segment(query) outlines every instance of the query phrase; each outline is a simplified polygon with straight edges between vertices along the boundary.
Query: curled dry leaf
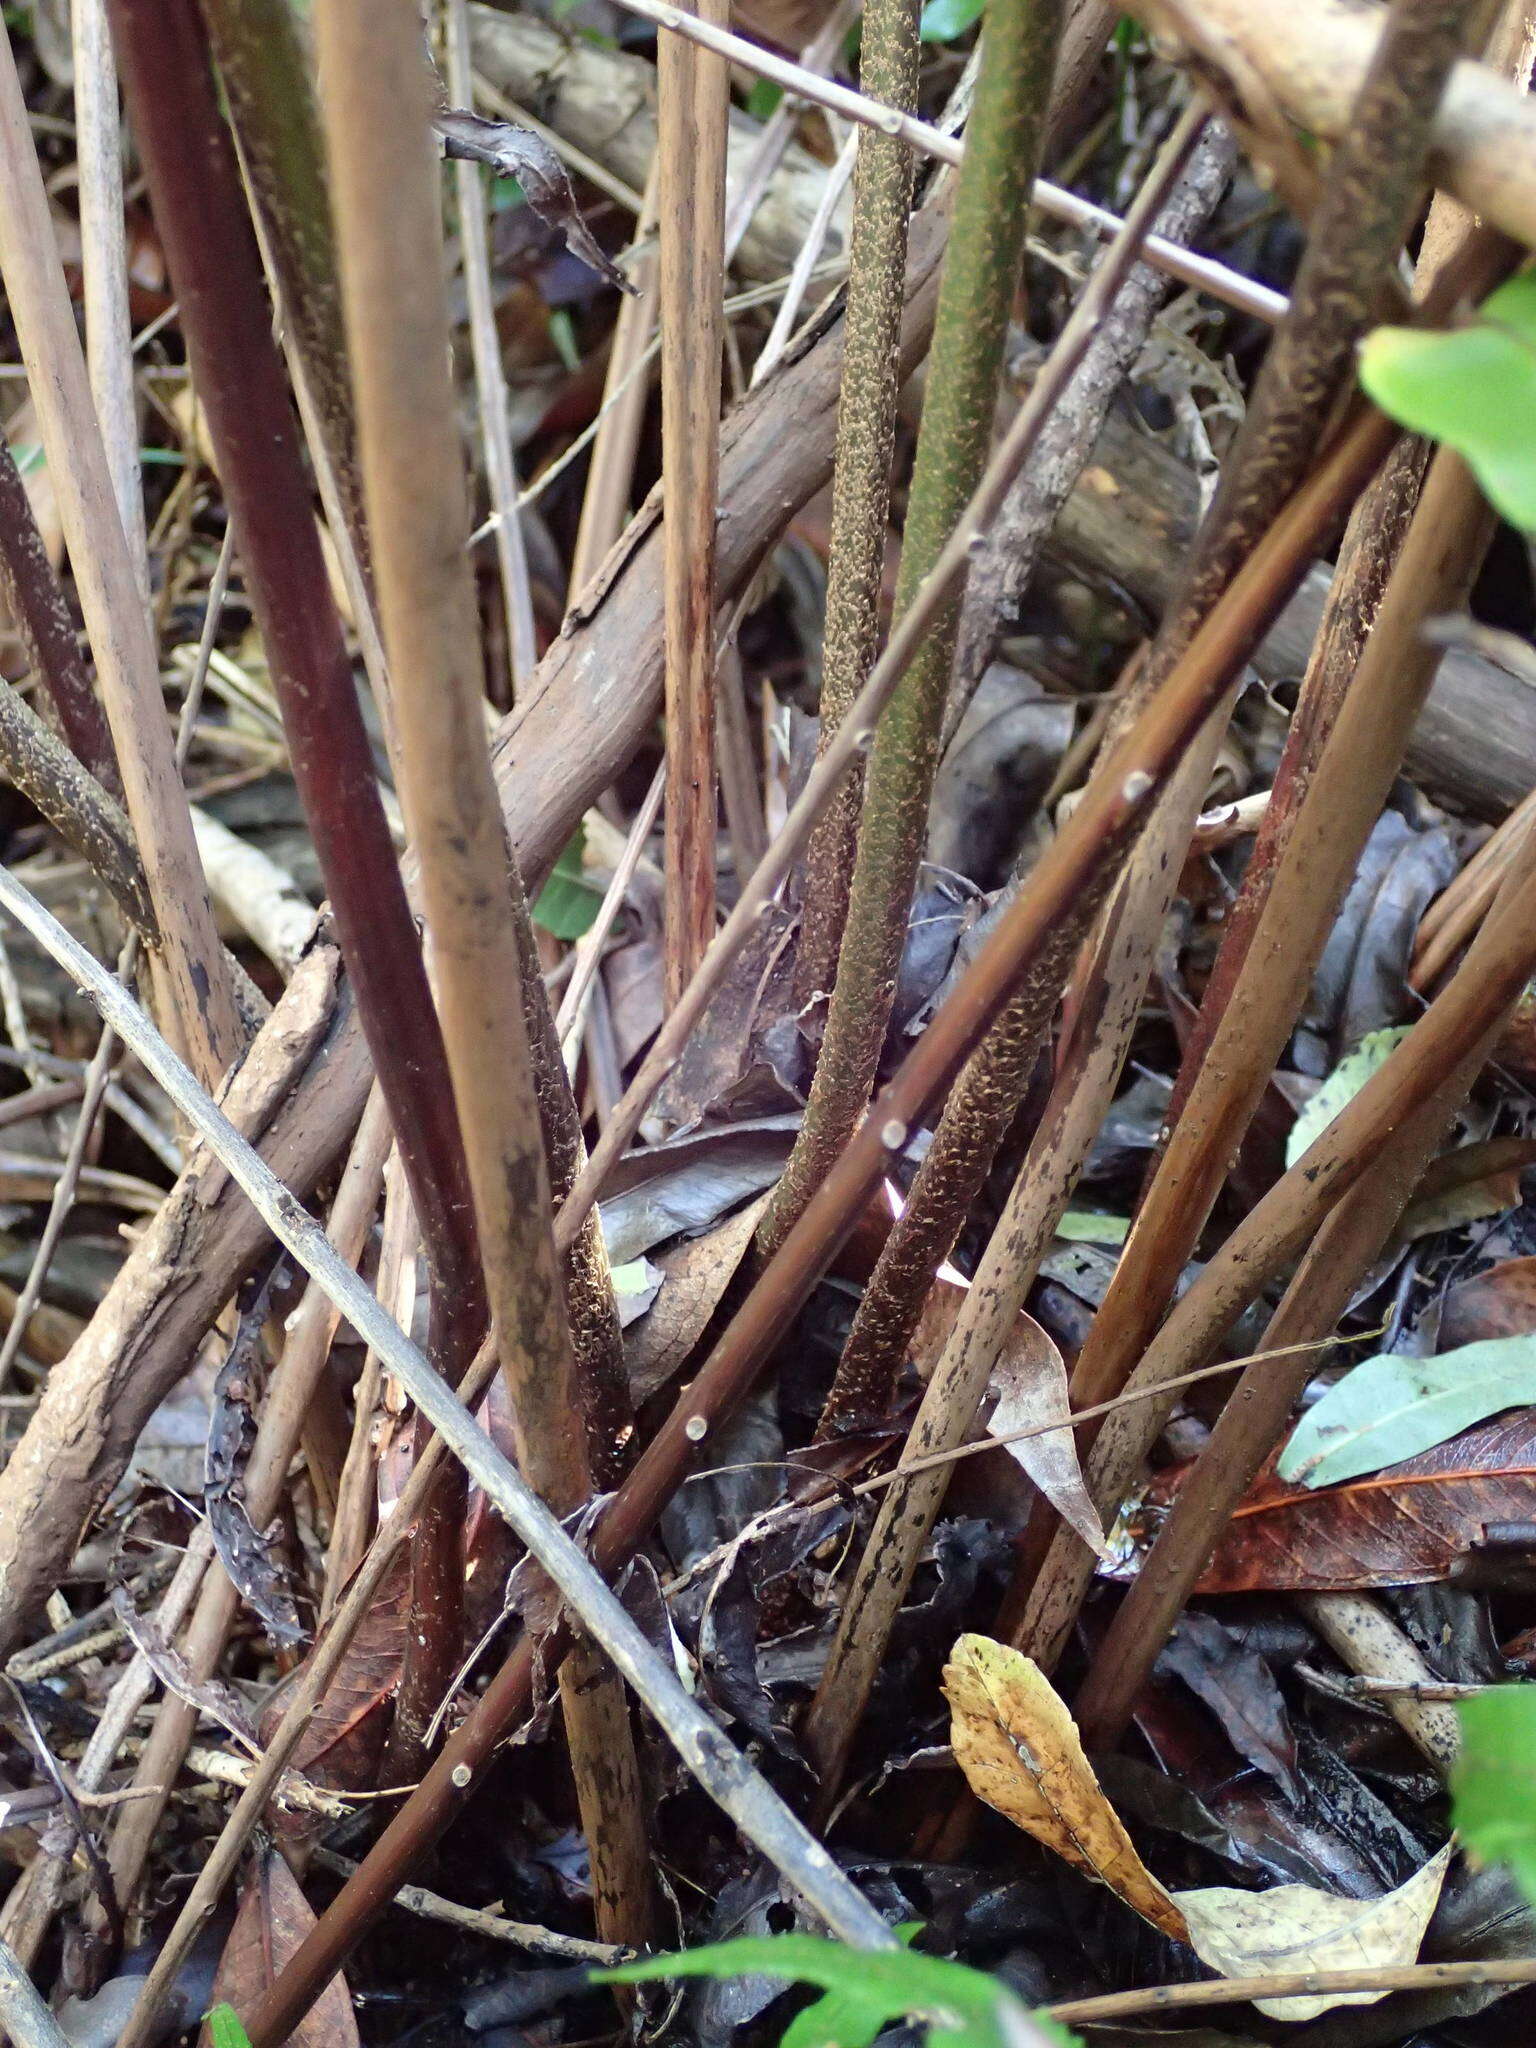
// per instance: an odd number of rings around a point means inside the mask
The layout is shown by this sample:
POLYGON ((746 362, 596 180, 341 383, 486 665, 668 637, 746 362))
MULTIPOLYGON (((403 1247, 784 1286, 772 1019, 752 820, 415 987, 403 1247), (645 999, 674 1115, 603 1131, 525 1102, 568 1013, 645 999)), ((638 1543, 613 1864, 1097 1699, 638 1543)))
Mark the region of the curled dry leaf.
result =
MULTIPOLYGON (((1190 1942, 1205 1963, 1225 1976, 1391 1967, 1413 1962, 1438 1901, 1453 1848, 1449 1843, 1403 1885, 1380 1898, 1365 1900, 1342 1898, 1302 1885, 1283 1885, 1259 1894, 1223 1887, 1183 1891, 1175 1896, 1188 1921, 1190 1942)), ((1373 2003, 1387 1995, 1383 1990, 1255 2000, 1257 2009, 1275 2018, 1295 2022, 1311 2019, 1337 2005, 1373 2003)))
MULTIPOLYGON (((1085 1484, 1070 1421, 1071 1411, 1065 1362, 1051 1336, 1031 1317, 1021 1310, 994 1366, 990 1384, 997 1398, 985 1425, 989 1435, 1001 1439, 1022 1430, 1038 1431, 1002 1446, 1059 1515, 1102 1561, 1110 1557, 1101 1522, 1085 1484)), ((939 1269, 910 1342, 913 1364, 924 1380, 931 1376, 952 1333, 968 1280, 946 1262, 939 1269)))
POLYGON ((637 289, 609 259, 592 234, 577 204, 568 174, 555 149, 539 135, 514 123, 486 119, 467 111, 443 107, 434 115, 434 125, 450 158, 464 158, 484 163, 499 175, 516 179, 530 208, 539 219, 560 231, 573 254, 626 295, 638 296, 637 289))
POLYGON ((649 1310, 626 1330, 625 1352, 632 1393, 637 1402, 647 1399, 679 1371, 704 1333, 748 1249, 769 1197, 763 1195, 698 1238, 688 1240, 660 1256, 657 1263, 664 1277, 659 1292, 649 1310))
POLYGON ((111 1603, 124 1632, 162 1685, 221 1726, 255 1758, 262 1754, 262 1744, 242 1702, 229 1686, 215 1676, 199 1681, 186 1659, 154 1620, 138 1612, 128 1588, 119 1582, 111 1587, 111 1603))
POLYGON ((1089 1765, 1070 1714, 1038 1666, 1018 1651, 980 1635, 968 1634, 957 1640, 944 1673, 944 1688, 951 1707, 951 1740, 955 1757, 975 1794, 1076 1867, 1104 1883, 1148 1921, 1173 1939, 1189 1939, 1184 1917, 1175 1901, 1147 1870, 1089 1765))
MULTIPOLYGON (((272 1985, 316 1923, 298 1882, 280 1854, 269 1849, 257 1855, 246 1875, 235 1920, 220 1962, 214 1986, 214 2005, 227 2003, 243 2018, 272 1985)), ((358 2048, 359 2034, 346 1978, 335 1975, 288 2037, 290 2048, 358 2048)), ((199 2048, 211 2048, 212 2034, 205 2023, 199 2048)))
POLYGON ((221 1563, 240 1596, 265 1624, 273 1642, 282 1647, 303 1641, 304 1630, 276 1548, 268 1533, 255 1529, 245 1505, 245 1474, 257 1435, 253 1394, 261 1363, 262 1338, 278 1262, 272 1262, 242 1288, 236 1330, 215 1381, 204 1467, 204 1508, 221 1563))
POLYGON ((1021 1310, 996 1362, 991 1380, 999 1395, 985 1426, 996 1439, 1047 1424, 1060 1424, 1006 1444, 1006 1449, 1066 1523, 1103 1560, 1110 1555, 1100 1519, 1085 1484, 1072 1429, 1067 1370, 1059 1349, 1045 1329, 1021 1310))

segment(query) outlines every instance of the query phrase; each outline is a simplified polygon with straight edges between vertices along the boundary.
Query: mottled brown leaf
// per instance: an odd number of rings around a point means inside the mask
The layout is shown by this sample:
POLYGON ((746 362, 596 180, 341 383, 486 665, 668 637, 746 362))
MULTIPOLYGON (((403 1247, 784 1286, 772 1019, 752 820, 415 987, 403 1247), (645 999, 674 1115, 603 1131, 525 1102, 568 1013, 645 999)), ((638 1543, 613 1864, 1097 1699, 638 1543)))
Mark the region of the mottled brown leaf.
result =
MULTIPOLYGON (((275 1850, 259 1853, 247 1870, 235 1919, 216 1976, 212 2003, 228 2003, 245 2020, 314 1927, 316 1918, 286 1862, 275 1850)), ((287 2038, 290 2048, 358 2048, 359 2034, 346 1978, 338 1974, 329 1981, 312 2007, 287 2038)), ((205 2022, 199 2048, 210 2048, 210 2032, 205 2022)))
POLYGON ((1536 1333, 1536 1256, 1507 1260, 1449 1289, 1443 1303, 1437 1345, 1440 1352, 1458 1349, 1471 1342, 1536 1333))
MULTIPOLYGON (((293 1758, 293 1768, 318 1785, 341 1792, 374 1789, 390 1723, 394 1694, 399 1681, 409 1596, 409 1560, 400 1556, 356 1632, 329 1687, 316 1704, 293 1758)), ((301 1663, 271 1695, 262 1716, 261 1734, 268 1741, 305 1664, 301 1663)))

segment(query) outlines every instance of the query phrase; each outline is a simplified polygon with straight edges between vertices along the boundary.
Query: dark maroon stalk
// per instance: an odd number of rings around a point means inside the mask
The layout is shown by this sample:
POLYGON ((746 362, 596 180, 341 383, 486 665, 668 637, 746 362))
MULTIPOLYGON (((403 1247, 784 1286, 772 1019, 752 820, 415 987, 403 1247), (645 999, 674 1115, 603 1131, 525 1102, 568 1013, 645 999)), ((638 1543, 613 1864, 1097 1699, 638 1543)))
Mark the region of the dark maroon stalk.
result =
MULTIPOLYGON (((466 1168, 438 1019, 379 795, 343 633, 328 583, 291 403, 271 328, 271 312, 231 140, 221 117, 196 0, 112 0, 112 23, 124 88, 253 604, 268 655, 304 811, 313 834, 341 945, 415 1204, 432 1280, 431 1355, 450 1382, 457 1382, 485 1326, 486 1308, 466 1168)), ((447 1575, 429 1533, 415 1549, 434 1626, 407 1631, 413 1648, 402 1695, 440 1697, 460 1651, 451 1596, 443 1606, 447 1575)), ((444 1542, 442 1517, 428 1513, 420 1526, 444 1542)))
POLYGON ((50 693, 67 741, 80 762, 108 793, 121 800, 122 790, 115 751, 105 713, 87 674, 62 588, 36 524, 23 481, 8 447, 0 440, 0 588, 30 662, 50 693))

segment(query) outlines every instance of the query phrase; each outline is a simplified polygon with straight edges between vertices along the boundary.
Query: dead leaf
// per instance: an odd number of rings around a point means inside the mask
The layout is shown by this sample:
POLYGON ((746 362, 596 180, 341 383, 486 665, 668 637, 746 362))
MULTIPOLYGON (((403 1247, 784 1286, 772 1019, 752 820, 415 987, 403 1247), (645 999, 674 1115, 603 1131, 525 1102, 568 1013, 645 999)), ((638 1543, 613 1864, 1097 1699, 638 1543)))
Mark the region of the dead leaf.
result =
POLYGON ((1061 1354, 1051 1337, 1033 1318, 1021 1311, 993 1369, 992 1382, 999 1395, 986 1425, 989 1434, 998 1439, 1048 1423, 1062 1425, 1007 1443, 1005 1448, 1066 1523, 1102 1559, 1110 1555, 1100 1518, 1086 1487, 1071 1426, 1067 1371, 1061 1354))
POLYGON ((1268 1661, 1229 1632, 1213 1615, 1192 1608, 1182 1615, 1159 1660, 1159 1669, 1171 1671, 1185 1683, 1215 1715, 1237 1752, 1248 1762, 1274 1779, 1292 1800, 1299 1797, 1296 1743, 1283 1697, 1268 1661))
POLYGON ((499 175, 516 179, 531 210, 539 219, 561 232, 571 252, 621 292, 638 297, 638 290, 607 256, 593 236, 577 205, 567 171, 555 149, 542 136, 511 122, 489 120, 467 111, 444 107, 435 112, 433 125, 444 142, 446 156, 483 162, 499 175))
POLYGON ((703 1236, 685 1242, 657 1259, 664 1280, 652 1307, 625 1331, 625 1354, 632 1395, 637 1404, 649 1398, 681 1368, 704 1332, 747 1251, 769 1198, 764 1194, 703 1236))
POLYGON ((1016 1650, 980 1635, 968 1634, 957 1640, 944 1673, 944 1689, 951 1706, 951 1740, 955 1758, 975 1794, 1080 1870, 1099 1879, 1142 1916, 1173 1939, 1188 1939, 1184 1918, 1175 1902, 1146 1868, 1088 1764, 1072 1717, 1036 1664, 1016 1650))
MULTIPOLYGON (((316 1917, 284 1859, 275 1850, 266 1850, 255 1858, 244 1879, 237 1913, 216 1974, 212 2004, 229 2003, 243 2019, 249 2015, 316 1924, 316 1917)), ((316 2001, 287 2038, 291 2048, 357 2048, 360 2040, 352 1999, 344 1975, 332 1976, 316 2001)), ((210 2048, 211 2032, 205 2023, 198 2048, 210 2048)))
MULTIPOLYGON (((979 1635, 965 1635, 956 1642, 943 1678, 950 1705, 952 1751, 974 1793, 1075 1867, 1109 1886, 1126 1904, 1171 1938, 1188 1942, 1211 1968, 1228 1977, 1390 1966, 1414 1961, 1438 1899, 1453 1848, 1449 1843, 1397 1891, 1364 1901, 1293 1883, 1255 1893, 1222 1886, 1169 1893, 1147 1870, 1088 1763, 1070 1713, 1036 1664, 1016 1650, 979 1635)), ((1384 1991, 1254 2001, 1266 2015, 1291 2021, 1310 2019, 1336 2005, 1374 2003, 1384 1991)))
POLYGON ((1536 1160, 1536 1141, 1504 1137, 1459 1147, 1435 1160, 1425 1173, 1395 1232, 1397 1242, 1408 1242, 1432 1232, 1459 1227, 1519 1206, 1521 1172, 1536 1160))
MULTIPOLYGON (((1449 1843, 1404 1884, 1382 1897, 1366 1900, 1339 1897, 1302 1885, 1284 1885, 1258 1893, 1223 1887, 1183 1891, 1175 1896, 1188 1922, 1190 1943, 1205 1963, 1226 1977, 1396 1966, 1413 1962, 1439 1898, 1452 1850, 1449 1843)), ((1384 1990, 1254 2000, 1258 2011, 1292 2023, 1312 2019, 1336 2006, 1375 2003, 1388 1994, 1384 1990)))
POLYGON ((1508 1259, 1449 1289, 1442 1305, 1437 1347, 1441 1351, 1456 1350, 1471 1342, 1536 1333, 1536 1256, 1508 1259))
MULTIPOLYGON (((1381 1472, 1314 1490, 1280 1481, 1272 1463, 1237 1508, 1195 1590, 1205 1594, 1263 1591, 1344 1591, 1441 1581, 1481 1542, 1489 1525, 1524 1525, 1536 1520, 1536 1410, 1522 1409, 1479 1426, 1381 1472)), ((1176 1492, 1177 1474, 1157 1494, 1176 1492)))
POLYGON ((199 1680, 184 1655, 169 1639, 156 1621, 138 1612, 128 1587, 120 1582, 111 1586, 110 1599, 118 1621, 161 1685, 221 1726, 257 1759, 263 1748, 243 1702, 224 1681, 216 1677, 199 1680))
MULTIPOLYGON (((409 1595, 409 1560, 403 1554, 390 1571, 353 1637, 328 1688, 315 1705, 291 1765, 321 1787, 342 1792, 372 1789, 376 1785, 400 1675, 409 1595)), ((261 1719, 261 1735, 268 1740, 306 1663, 306 1659, 269 1695, 261 1719)), ((309 1819, 298 1815, 289 1816, 293 1833, 305 1832, 309 1819)))
MULTIPOLYGON (((1039 1432, 1000 1446, 1082 1540, 1102 1560, 1111 1556, 1100 1519, 1087 1490, 1069 1421, 1071 1412, 1065 1363, 1053 1339, 1032 1317, 1020 1310, 1013 1331, 998 1356, 990 1382, 997 1398, 985 1426, 988 1435, 1001 1439, 1023 1429, 1039 1432)), ((915 1368, 925 1380, 930 1377, 953 1330, 968 1281, 946 1261, 926 1299, 908 1348, 915 1368)))

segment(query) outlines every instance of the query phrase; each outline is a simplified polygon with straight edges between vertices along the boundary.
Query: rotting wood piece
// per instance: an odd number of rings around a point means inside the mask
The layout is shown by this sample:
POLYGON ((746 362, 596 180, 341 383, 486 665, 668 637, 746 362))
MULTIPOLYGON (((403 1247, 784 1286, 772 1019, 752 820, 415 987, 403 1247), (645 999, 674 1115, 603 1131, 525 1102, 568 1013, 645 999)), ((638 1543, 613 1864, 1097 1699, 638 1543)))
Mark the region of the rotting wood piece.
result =
MULTIPOLYGON (((1121 411, 1111 411, 1084 474, 1060 515, 1049 547, 1055 557, 1091 581, 1105 582, 1155 618, 1166 603, 1199 515, 1199 487, 1192 470, 1121 411)), ((1488 820, 1498 820, 1529 792, 1536 751, 1536 691, 1492 660, 1463 648, 1448 648, 1406 751, 1406 772, 1432 796, 1488 820)), ((1313 570, 1262 644, 1253 665, 1265 682, 1296 678, 1305 670, 1332 578, 1321 564, 1313 570)))

